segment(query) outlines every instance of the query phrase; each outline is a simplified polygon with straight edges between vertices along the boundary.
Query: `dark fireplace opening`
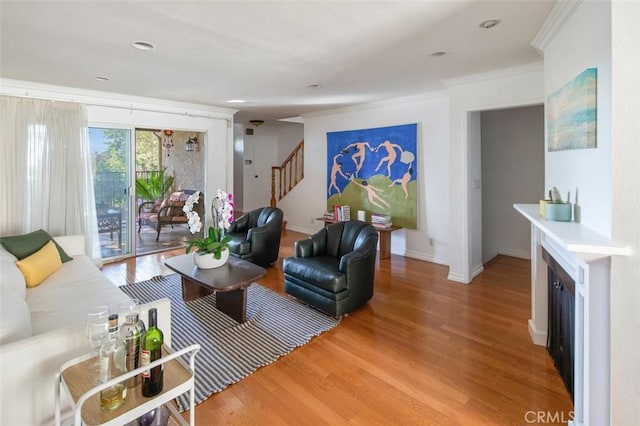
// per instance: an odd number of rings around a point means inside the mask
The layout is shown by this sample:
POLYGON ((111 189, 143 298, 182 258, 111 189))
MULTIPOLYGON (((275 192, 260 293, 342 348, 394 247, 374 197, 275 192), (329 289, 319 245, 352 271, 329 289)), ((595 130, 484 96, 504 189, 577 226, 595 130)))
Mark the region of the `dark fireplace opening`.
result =
POLYGON ((574 394, 574 331, 575 309, 575 282, 570 276, 546 250, 542 247, 542 256, 548 267, 548 316, 547 349, 553 360, 556 367, 559 372, 572 399, 574 394))

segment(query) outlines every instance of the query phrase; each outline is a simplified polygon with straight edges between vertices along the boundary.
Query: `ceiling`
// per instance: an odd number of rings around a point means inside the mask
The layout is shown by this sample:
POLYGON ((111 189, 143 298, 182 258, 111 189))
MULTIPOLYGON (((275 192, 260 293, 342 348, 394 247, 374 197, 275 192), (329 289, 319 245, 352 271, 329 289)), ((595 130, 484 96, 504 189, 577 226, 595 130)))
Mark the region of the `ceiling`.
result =
POLYGON ((506 0, 374 1, 33 1, 12 1, 0 0, 0 76, 5 78, 238 109, 235 119, 240 122, 261 118, 271 124, 275 120, 338 107, 422 93, 443 88, 441 80, 541 61, 541 56, 530 44, 553 6, 553 1, 506 0), (143 51, 132 48, 130 44, 137 39, 155 44, 155 50, 143 51), (486 19, 500 19, 500 24, 491 29, 480 28, 479 24, 486 19), (230 104, 233 99, 247 100, 242 104, 230 104), (442 56, 430 55, 440 51, 448 53, 442 56), (95 77, 107 77, 109 81, 98 81, 95 77))

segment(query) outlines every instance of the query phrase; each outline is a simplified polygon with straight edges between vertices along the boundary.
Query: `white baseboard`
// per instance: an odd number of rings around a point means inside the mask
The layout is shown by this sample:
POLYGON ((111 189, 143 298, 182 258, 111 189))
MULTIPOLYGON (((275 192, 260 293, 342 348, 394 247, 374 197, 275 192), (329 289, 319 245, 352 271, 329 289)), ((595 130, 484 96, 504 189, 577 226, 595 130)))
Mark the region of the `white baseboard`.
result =
POLYGON ((546 330, 542 331, 536 329, 535 325, 532 319, 528 319, 528 330, 532 341, 535 345, 542 346, 546 346, 547 338, 547 334, 546 330))
POLYGON ((482 264, 479 264, 474 267, 471 273, 471 279, 475 278, 478 275, 485 270, 482 264))
POLYGON ((304 234, 311 235, 318 231, 318 229, 312 229, 295 226, 293 226, 289 224, 287 224, 287 231, 292 231, 302 233, 304 234))
POLYGON ((529 260, 531 259, 531 255, 530 250, 517 250, 505 248, 500 248, 502 249, 498 249, 498 254, 523 259, 529 260))
POLYGON ((456 273, 452 273, 450 272, 447 278, 448 280, 457 282, 463 284, 470 284, 470 280, 467 280, 465 276, 462 274, 456 273))
POLYGON ((448 259, 421 252, 418 252, 410 250, 407 250, 403 253, 391 253, 396 254, 411 258, 448 266, 449 264, 448 259))

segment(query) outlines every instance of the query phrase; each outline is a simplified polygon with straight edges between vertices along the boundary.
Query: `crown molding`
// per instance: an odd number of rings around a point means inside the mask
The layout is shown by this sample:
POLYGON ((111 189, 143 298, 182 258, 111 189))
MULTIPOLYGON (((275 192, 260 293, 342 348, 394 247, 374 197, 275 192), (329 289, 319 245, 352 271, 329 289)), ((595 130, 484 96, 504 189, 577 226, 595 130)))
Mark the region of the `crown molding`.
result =
POLYGON ((415 95, 401 97, 378 101, 374 101, 350 106, 341 107, 302 114, 303 119, 309 117, 315 117, 352 112, 370 110, 399 105, 403 105, 409 103, 441 98, 449 96, 445 90, 435 90, 433 91, 415 95))
POLYGON ((530 44, 543 54, 546 47, 555 37, 559 31, 563 28, 566 23, 573 15, 582 2, 584 0, 558 0, 553 7, 542 26, 530 44))
POLYGON ((89 106, 120 108, 143 111, 184 115, 195 117, 222 119, 232 119, 237 110, 233 109, 205 105, 126 95, 110 92, 96 91, 63 86, 50 85, 41 83, 0 78, 0 95, 28 98, 45 99, 66 102, 79 103, 89 106))
POLYGON ((519 66, 495 70, 484 73, 475 74, 453 79, 442 80, 442 83, 448 88, 455 86, 473 83, 495 79, 516 76, 537 72, 544 72, 544 66, 543 62, 536 62, 519 66))

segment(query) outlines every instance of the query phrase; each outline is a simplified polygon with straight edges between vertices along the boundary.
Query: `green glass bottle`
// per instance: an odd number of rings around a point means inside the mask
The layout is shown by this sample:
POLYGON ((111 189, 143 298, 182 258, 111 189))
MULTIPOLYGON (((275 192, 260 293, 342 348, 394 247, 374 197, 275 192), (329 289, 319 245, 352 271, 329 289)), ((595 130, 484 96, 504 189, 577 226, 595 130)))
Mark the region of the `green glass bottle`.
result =
MULTIPOLYGON (((147 365, 161 358, 163 346, 163 334, 161 330, 157 328, 157 308, 151 308, 148 313, 149 319, 148 324, 149 328, 146 332, 142 341, 141 356, 141 366, 147 365)), ((163 388, 163 366, 161 365, 144 372, 142 376, 142 395, 146 397, 151 397, 160 393, 163 388)))

